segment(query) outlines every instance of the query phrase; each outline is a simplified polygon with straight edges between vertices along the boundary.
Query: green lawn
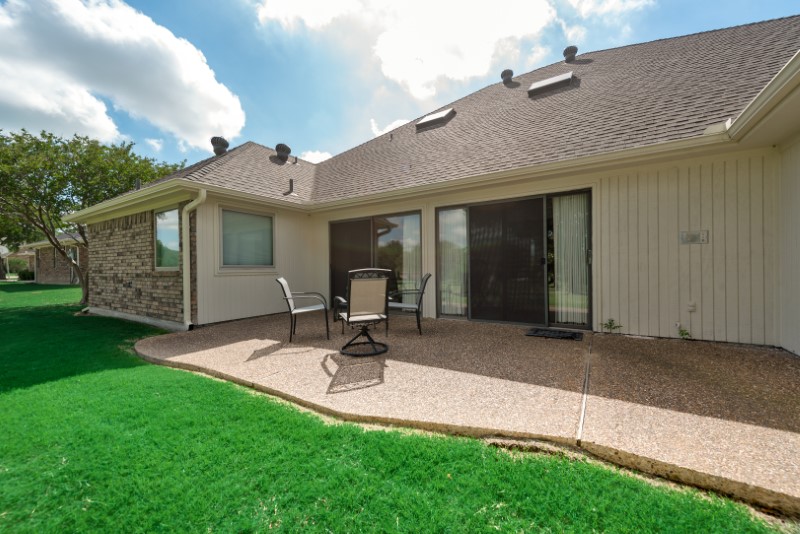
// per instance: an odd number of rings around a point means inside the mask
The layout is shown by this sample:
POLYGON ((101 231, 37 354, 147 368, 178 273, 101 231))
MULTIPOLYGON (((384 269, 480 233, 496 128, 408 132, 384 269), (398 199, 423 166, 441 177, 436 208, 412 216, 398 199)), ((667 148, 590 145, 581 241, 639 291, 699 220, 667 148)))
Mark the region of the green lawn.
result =
POLYGON ((615 532, 762 532, 770 529, 742 506, 717 497, 659 488, 596 464, 553 457, 508 454, 473 440, 365 430, 350 424, 332 425, 243 388, 189 373, 143 363, 130 353, 134 340, 157 332, 147 327, 108 318, 76 316, 79 289, 0 283, 0 531, 9 532, 232 532, 273 530, 492 532, 496 531, 615 532))

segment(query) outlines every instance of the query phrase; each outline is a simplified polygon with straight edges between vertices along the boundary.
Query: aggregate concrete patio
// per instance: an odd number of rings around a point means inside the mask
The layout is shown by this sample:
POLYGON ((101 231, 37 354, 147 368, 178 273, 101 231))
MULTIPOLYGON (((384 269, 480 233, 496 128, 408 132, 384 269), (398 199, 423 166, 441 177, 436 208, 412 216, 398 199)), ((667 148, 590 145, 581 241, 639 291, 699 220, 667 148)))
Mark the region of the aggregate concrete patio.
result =
POLYGON ((620 465, 721 492, 793 515, 800 515, 800 358, 780 349, 691 341, 635 338, 587 333, 582 341, 525 337, 525 327, 449 320, 423 320, 423 336, 418 335, 413 317, 392 316, 389 337, 379 326, 374 336, 390 345, 387 353, 377 357, 356 358, 340 355, 338 349, 353 335, 348 328, 343 335, 337 322, 332 324, 331 339, 326 341, 322 315, 301 317, 293 343, 288 343, 289 318, 284 314, 236 321, 138 341, 136 351, 148 361, 201 372, 243 384, 347 420, 386 423, 482 437, 539 439, 579 448, 620 465))

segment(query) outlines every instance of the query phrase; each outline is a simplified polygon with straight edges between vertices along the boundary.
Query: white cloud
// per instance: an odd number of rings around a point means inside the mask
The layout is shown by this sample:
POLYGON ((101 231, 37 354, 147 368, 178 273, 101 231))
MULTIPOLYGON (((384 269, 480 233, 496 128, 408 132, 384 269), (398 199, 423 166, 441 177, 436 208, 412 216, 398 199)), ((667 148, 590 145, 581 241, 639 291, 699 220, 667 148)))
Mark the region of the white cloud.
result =
POLYGON ((525 61, 525 66, 528 71, 540 65, 543 59, 549 55, 550 51, 548 47, 541 46, 536 44, 530 51, 525 61))
POLYGON ((208 139, 216 134, 235 139, 244 125, 245 117, 238 97, 218 81, 202 53, 190 43, 119 0, 7 0, 0 8, 0 128, 11 130, 26 128, 32 131, 46 129, 62 135, 82 134, 108 141, 123 139, 102 98, 108 99, 117 110, 123 110, 136 119, 142 119, 175 136, 182 145, 211 150, 208 139))
POLYGON ((460 81, 487 74, 492 66, 505 61, 508 39, 518 42, 523 38, 535 36, 556 19, 556 12, 549 0, 494 0, 491 5, 491 11, 504 16, 487 16, 486 4, 465 2, 454 9, 450 2, 433 2, 426 0, 406 0, 399 2, 387 0, 350 0, 336 7, 328 6, 334 2, 305 0, 299 2, 266 0, 260 7, 258 13, 261 22, 276 21, 289 31, 296 31, 299 21, 311 30, 323 30, 339 19, 346 18, 375 30, 364 35, 374 36, 374 42, 365 43, 362 49, 369 50, 379 59, 383 74, 406 88, 415 98, 424 99, 436 95, 438 83, 445 79, 460 81))
POLYGON ((162 150, 163 146, 163 139, 156 139, 146 138, 145 143, 151 147, 154 151, 159 152, 162 150))
POLYGON ((373 135, 376 137, 380 136, 408 123, 411 121, 404 119, 399 119, 394 121, 390 123, 382 129, 378 127, 378 125, 375 119, 370 119, 370 124, 373 135))
POLYGON ((581 17, 586 18, 595 15, 602 15, 617 14, 629 11, 640 9, 654 4, 654 0, 569 0, 569 3, 577 10, 581 17))
POLYGON ((258 8, 258 20, 263 23, 269 20, 278 21, 282 26, 294 29, 300 23, 311 29, 319 29, 331 23, 332 20, 343 15, 359 11, 359 3, 355 0, 324 0, 320 1, 314 0, 265 0, 258 8))
POLYGON ((305 151, 300 154, 300 159, 308 161, 312 163, 318 163, 326 160, 331 158, 332 154, 328 152, 320 151, 315 151, 305 151))

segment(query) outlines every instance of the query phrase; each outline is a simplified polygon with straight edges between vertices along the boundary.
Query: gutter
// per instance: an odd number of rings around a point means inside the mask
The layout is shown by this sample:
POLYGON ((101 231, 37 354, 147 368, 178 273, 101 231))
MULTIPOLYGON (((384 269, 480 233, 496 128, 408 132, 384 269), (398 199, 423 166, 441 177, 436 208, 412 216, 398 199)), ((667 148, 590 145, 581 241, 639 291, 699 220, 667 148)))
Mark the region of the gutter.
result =
POLYGON ((190 234, 189 214, 206 201, 207 191, 204 189, 200 189, 196 198, 188 204, 183 207, 182 212, 181 238, 183 246, 182 249, 182 263, 183 267, 182 271, 183 285, 183 321, 188 329, 191 325, 191 257, 190 234))
POLYGON ((800 85, 800 50, 789 61, 752 100, 728 128, 728 132, 732 140, 740 140, 761 122, 769 113, 773 111, 779 102, 791 92, 800 85))

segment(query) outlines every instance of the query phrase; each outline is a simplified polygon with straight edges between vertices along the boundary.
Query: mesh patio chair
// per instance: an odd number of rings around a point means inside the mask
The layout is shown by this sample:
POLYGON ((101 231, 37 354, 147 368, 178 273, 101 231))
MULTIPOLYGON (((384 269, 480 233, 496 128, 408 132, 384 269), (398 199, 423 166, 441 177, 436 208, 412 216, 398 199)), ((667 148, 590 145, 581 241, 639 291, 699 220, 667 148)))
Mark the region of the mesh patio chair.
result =
POLYGON ((388 336, 388 282, 391 271, 383 269, 361 269, 348 272, 348 298, 346 302, 346 311, 338 313, 343 329, 345 323, 352 328, 358 328, 359 332, 342 347, 340 353, 352 356, 371 356, 384 353, 389 349, 386 344, 374 340, 369 331, 369 327, 385 322, 387 326, 386 332, 388 336), (361 337, 366 340, 360 342, 361 337))
POLYGON ((323 311, 326 329, 326 333, 327 339, 330 339, 328 316, 328 307, 326 299, 322 294, 314 292, 292 292, 285 278, 280 277, 276 280, 281 287, 290 313, 290 335, 289 342, 292 342, 293 336, 296 332, 297 316, 300 314, 317 311, 323 311), (298 307, 295 301, 301 301, 304 300, 315 300, 319 303, 298 307))
POLYGON ((417 289, 401 290, 391 292, 389 296, 390 300, 388 305, 390 310, 400 310, 415 313, 419 334, 422 335, 421 326, 421 320, 423 296, 428 282, 432 275, 427 272, 422 278, 417 289), (403 302, 403 297, 407 295, 414 296, 414 301, 409 303, 403 302))
MULTIPOLYGON (((347 311, 350 285, 349 282, 351 275, 357 278, 372 278, 385 277, 389 279, 387 286, 392 282, 392 271, 387 269, 373 268, 364 268, 362 269, 352 270, 348 272, 348 284, 346 287, 346 292, 345 297, 338 296, 334 296, 332 304, 333 318, 334 322, 340 320, 341 312, 347 311)), ((387 317, 386 326, 386 333, 388 336, 388 330, 389 326, 387 317)), ((344 322, 342 325, 342 333, 344 333, 344 322)))

